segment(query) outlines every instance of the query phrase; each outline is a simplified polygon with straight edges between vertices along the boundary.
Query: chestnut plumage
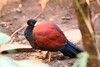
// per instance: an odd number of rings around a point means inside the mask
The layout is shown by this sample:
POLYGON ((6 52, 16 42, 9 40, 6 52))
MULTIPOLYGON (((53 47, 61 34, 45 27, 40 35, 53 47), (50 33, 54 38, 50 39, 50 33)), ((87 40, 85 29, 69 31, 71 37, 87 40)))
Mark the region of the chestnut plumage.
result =
POLYGON ((47 21, 39 23, 36 27, 35 25, 37 22, 37 21, 33 19, 29 19, 27 22, 28 26, 25 31, 24 34, 26 38, 29 42, 33 48, 42 50, 51 51, 60 51, 60 52, 64 54, 62 55, 69 56, 71 58, 77 57, 76 56, 77 54, 83 51, 83 50, 76 45, 75 45, 68 40, 65 36, 64 34, 58 26, 51 22, 47 22, 47 21))

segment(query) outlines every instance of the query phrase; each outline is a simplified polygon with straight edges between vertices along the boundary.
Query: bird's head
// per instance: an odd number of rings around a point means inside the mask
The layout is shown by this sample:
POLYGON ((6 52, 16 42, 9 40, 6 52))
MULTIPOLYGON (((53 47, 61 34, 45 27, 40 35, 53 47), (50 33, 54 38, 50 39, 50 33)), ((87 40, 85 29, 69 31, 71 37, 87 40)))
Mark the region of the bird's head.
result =
POLYGON ((37 20, 31 19, 30 18, 27 22, 28 25, 31 26, 36 26, 38 24, 37 20))

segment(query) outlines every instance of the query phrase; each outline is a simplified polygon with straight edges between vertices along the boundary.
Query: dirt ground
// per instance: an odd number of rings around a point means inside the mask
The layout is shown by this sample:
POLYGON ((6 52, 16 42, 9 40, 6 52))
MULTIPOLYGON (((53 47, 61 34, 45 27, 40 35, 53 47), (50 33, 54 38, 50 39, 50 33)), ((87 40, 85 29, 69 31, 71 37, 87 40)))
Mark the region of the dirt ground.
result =
MULTIPOLYGON (((78 29, 78 24, 77 19, 75 15, 75 12, 73 8, 72 4, 70 0, 63 0, 65 1, 61 4, 55 1, 56 0, 51 0, 47 5, 47 6, 45 10, 42 15, 38 18, 36 19, 40 22, 41 21, 47 20, 45 21, 52 21, 56 24, 65 32, 69 31, 70 30, 74 30, 78 29)), ((2 22, 5 22, 9 24, 9 27, 3 26, 5 25, 0 24, 0 31, 6 32, 6 33, 10 35, 17 29, 26 23, 26 22, 29 18, 33 18, 37 15, 38 15, 41 10, 41 6, 39 5, 38 0, 23 0, 21 4, 22 4, 22 6, 19 10, 15 11, 17 10, 14 11, 14 9, 18 9, 16 8, 12 9, 12 12, 6 14, 0 18, 1 23, 2 22)), ((58 52, 54 52, 53 55, 51 62, 47 62, 47 60, 43 59, 45 55, 46 52, 34 51, 35 50, 31 51, 27 50, 29 51, 24 51, 16 53, 8 54, 4 54, 2 55, 8 56, 14 59, 18 60, 27 59, 43 62, 43 63, 47 63, 52 67, 71 67, 75 61, 76 57, 75 59, 71 59, 67 57, 63 57, 63 55, 62 54, 58 52)), ((15 36, 15 41, 21 44, 29 44, 27 40, 24 37, 23 33, 24 29, 22 31, 18 32, 15 36)), ((100 6, 98 6, 96 2, 91 1, 91 11, 93 19, 94 17, 97 13, 100 13, 100 6)), ((100 27, 99 29, 100 23, 100 19, 99 19, 100 17, 96 18, 95 22, 93 22, 95 28, 96 34, 96 38, 100 40, 100 27)), ((78 45, 82 45, 81 39, 79 42, 77 42, 78 45)), ((3 9, 6 10, 8 10, 8 8, 3 9)), ((13 5, 8 5, 11 6, 13 5)))

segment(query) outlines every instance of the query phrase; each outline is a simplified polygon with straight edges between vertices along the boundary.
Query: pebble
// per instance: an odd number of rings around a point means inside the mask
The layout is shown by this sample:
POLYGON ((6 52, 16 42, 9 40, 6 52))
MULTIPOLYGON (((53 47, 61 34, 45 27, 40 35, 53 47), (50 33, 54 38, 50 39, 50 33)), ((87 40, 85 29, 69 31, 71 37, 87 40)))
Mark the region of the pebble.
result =
POLYGON ((16 8, 16 12, 21 13, 22 13, 22 10, 20 8, 16 8))
POLYGON ((22 8, 22 4, 19 4, 19 8, 22 8))

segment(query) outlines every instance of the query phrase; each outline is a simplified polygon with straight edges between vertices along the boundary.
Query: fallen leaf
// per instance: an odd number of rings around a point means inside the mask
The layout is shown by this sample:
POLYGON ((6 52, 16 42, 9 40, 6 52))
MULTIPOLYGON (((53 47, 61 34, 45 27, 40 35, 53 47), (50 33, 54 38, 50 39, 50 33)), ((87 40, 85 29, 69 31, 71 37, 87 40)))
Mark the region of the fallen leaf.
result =
POLYGON ((42 9, 44 9, 49 1, 50 0, 39 0, 39 4, 41 5, 42 9))
POLYGON ((86 0, 87 4, 90 5, 90 0, 86 0))
POLYGON ((33 48, 29 45, 20 44, 16 42, 14 43, 5 45, 1 45, 0 48, 0 52, 11 50, 16 49, 29 48, 33 48))

